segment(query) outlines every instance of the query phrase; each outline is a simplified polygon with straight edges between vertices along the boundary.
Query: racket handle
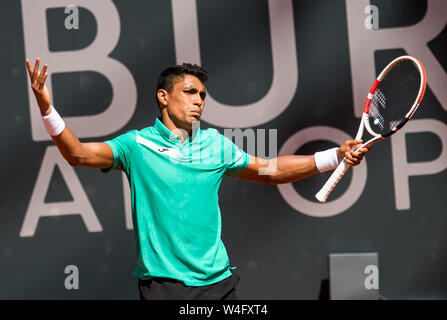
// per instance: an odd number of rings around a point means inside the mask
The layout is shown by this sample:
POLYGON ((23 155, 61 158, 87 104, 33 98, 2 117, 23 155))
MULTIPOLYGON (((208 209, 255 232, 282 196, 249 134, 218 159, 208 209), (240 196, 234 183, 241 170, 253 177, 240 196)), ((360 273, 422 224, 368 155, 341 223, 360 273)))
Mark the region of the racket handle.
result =
POLYGON ((324 203, 333 190, 345 173, 346 173, 350 166, 343 160, 332 174, 325 184, 321 189, 315 196, 318 201, 324 203))

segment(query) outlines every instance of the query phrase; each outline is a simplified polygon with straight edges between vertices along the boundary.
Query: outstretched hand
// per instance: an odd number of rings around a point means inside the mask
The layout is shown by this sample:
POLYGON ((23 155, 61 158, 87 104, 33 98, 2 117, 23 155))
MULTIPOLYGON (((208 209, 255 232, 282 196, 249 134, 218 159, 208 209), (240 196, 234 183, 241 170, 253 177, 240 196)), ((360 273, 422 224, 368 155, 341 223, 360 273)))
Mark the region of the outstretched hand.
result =
POLYGON ((27 58, 26 63, 28 71, 30 77, 31 85, 42 115, 47 115, 51 110, 50 106, 51 104, 50 93, 48 87, 44 84, 48 76, 47 69, 47 64, 45 64, 40 72, 39 71, 40 58, 36 58, 34 69, 32 69, 30 62, 27 58))
POLYGON ((348 140, 342 145, 341 145, 337 151, 338 158, 340 163, 344 159, 347 164, 351 166, 356 166, 360 164, 365 154, 370 151, 370 147, 365 147, 358 149, 362 144, 362 140, 348 140))

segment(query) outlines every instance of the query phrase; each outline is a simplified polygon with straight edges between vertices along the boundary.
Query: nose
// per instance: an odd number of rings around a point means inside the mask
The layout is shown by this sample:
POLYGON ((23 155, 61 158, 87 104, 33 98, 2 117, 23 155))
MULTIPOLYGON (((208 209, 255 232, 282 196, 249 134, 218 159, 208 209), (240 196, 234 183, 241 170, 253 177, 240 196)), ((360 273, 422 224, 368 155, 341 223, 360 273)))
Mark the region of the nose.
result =
POLYGON ((194 105, 198 106, 199 108, 203 108, 202 107, 204 103, 204 101, 198 93, 197 96, 196 94, 193 101, 194 105))

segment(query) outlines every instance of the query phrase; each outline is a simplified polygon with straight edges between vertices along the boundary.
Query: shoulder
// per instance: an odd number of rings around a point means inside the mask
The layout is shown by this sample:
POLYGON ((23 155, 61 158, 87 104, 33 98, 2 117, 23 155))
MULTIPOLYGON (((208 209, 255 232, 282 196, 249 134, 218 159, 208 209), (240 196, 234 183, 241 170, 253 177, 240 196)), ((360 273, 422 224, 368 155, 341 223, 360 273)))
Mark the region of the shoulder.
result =
POLYGON ((221 145, 226 143, 227 138, 216 129, 214 128, 209 128, 207 129, 202 131, 201 136, 202 141, 208 141, 210 145, 221 146, 221 145))
POLYGON ((213 128, 209 128, 205 130, 202 130, 202 136, 209 137, 216 137, 221 135, 217 129, 213 128))
POLYGON ((138 136, 146 136, 150 135, 150 131, 146 129, 150 129, 150 127, 141 130, 133 129, 121 134, 110 140, 105 141, 107 142, 111 142, 113 144, 127 145, 132 144, 136 142, 138 136))
POLYGON ((124 133, 119 135, 112 139, 112 141, 129 141, 134 140, 133 138, 137 135, 138 131, 139 130, 130 130, 124 133))
POLYGON ((154 134, 154 132, 153 127, 145 127, 147 128, 139 129, 140 130, 136 129, 130 130, 124 133, 117 137, 122 137, 131 138, 133 139, 137 137, 135 136, 149 136, 154 134))

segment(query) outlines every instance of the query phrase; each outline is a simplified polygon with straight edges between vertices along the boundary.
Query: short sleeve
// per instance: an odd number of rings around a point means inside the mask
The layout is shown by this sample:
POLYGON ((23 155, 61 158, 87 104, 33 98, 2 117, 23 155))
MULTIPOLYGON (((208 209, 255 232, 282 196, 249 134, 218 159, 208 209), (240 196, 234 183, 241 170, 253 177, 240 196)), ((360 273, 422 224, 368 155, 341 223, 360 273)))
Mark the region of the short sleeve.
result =
POLYGON ((225 171, 225 175, 232 177, 236 176, 244 170, 246 169, 249 164, 250 160, 250 156, 243 150, 236 145, 229 139, 223 135, 219 135, 221 136, 222 147, 224 162, 226 168, 225 171))
POLYGON ((110 146, 113 152, 114 162, 112 167, 107 169, 101 169, 101 171, 106 172, 113 170, 121 170, 127 172, 130 166, 130 161, 132 149, 132 145, 136 139, 136 130, 132 130, 113 139, 105 141, 103 142, 110 146))

